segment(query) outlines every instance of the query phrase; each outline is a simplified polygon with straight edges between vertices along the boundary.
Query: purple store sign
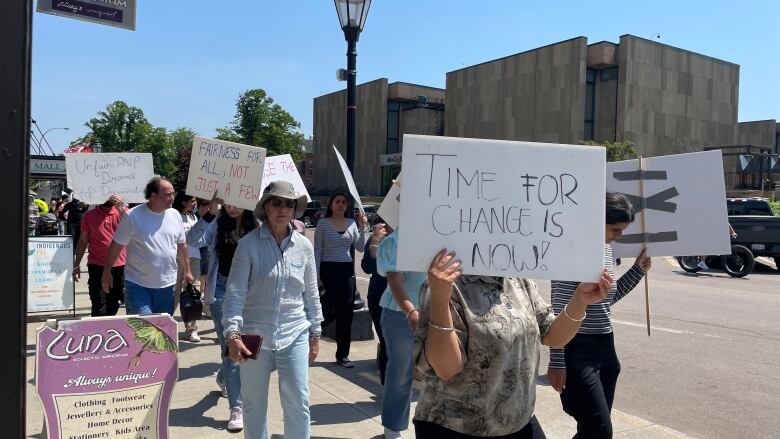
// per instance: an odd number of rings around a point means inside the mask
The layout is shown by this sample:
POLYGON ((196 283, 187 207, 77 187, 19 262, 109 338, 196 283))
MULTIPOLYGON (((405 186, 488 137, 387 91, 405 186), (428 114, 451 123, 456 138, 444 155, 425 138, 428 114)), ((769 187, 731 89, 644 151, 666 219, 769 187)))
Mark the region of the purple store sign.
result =
POLYGON ((140 316, 59 321, 55 329, 46 325, 37 331, 36 377, 37 391, 44 409, 49 439, 89 439, 106 438, 129 439, 168 439, 168 411, 173 389, 178 377, 177 360, 178 347, 176 322, 167 315, 140 316))

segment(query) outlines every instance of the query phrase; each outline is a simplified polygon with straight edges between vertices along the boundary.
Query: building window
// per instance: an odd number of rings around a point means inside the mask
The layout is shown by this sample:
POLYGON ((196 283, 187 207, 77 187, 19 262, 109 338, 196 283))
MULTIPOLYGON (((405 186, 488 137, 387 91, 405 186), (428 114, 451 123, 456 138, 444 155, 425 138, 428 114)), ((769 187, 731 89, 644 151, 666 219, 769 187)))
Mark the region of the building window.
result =
POLYGON ((394 154, 400 152, 399 143, 399 131, 400 107, 400 103, 396 101, 388 101, 387 124, 387 131, 386 154, 394 154))
POLYGON ((614 80, 618 78, 618 67, 612 67, 610 68, 604 69, 600 71, 601 77, 601 81, 605 81, 614 80))
POLYGON ((585 114, 584 127, 584 134, 583 136, 585 141, 594 140, 594 129, 595 107, 595 90, 596 70, 592 69, 587 69, 586 76, 585 114))

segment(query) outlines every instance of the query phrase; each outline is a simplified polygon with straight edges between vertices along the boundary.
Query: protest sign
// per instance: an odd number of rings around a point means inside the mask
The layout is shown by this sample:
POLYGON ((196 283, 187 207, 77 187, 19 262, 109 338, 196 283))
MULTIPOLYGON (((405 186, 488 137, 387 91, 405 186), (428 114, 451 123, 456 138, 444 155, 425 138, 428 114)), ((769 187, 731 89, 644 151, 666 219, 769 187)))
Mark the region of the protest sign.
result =
POLYGON ((721 255, 731 253, 728 224, 722 157, 720 150, 702 152, 646 158, 642 159, 643 169, 640 173, 638 160, 621 161, 607 164, 607 191, 625 193, 636 210, 637 219, 625 230, 622 239, 613 244, 613 257, 636 257, 646 240, 649 256, 721 255), (644 206, 645 229, 643 233, 639 215, 644 206), (644 199, 640 192, 640 183, 643 179, 644 199))
POLYGON ((512 276, 579 281, 597 281, 603 268, 605 188, 604 178, 605 150, 595 147, 430 136, 404 135, 403 180, 401 187, 400 230, 397 261, 399 271, 427 271, 431 261, 438 251, 444 248, 455 252, 462 261, 465 274, 512 276))
POLYGON ((74 248, 71 236, 43 236, 41 237, 30 237, 28 243, 28 277, 27 300, 27 312, 33 312, 58 311, 73 310, 74 305, 73 264, 74 248))
POLYGON ((126 203, 145 203, 144 188, 154 175, 152 154, 146 153, 83 153, 81 154, 65 154, 67 180, 67 184, 73 191, 75 198, 88 204, 102 204, 113 194, 119 195, 126 203))
POLYGON ((275 156, 267 157, 266 156, 261 187, 261 191, 265 189, 271 182, 278 181, 285 181, 292 184, 297 194, 302 195, 306 195, 308 202, 312 201, 298 171, 294 161, 289 154, 275 156))
POLYGON ((334 144, 333 148, 339 162, 342 172, 344 176, 350 193, 354 199, 357 206, 362 215, 366 215, 361 201, 360 196, 356 187, 353 176, 343 158, 334 144))
POLYGON ((246 209, 254 210, 263 189, 262 185, 266 149, 199 136, 194 136, 191 158, 186 189, 186 194, 210 200, 215 194, 227 204, 246 209))
POLYGON ((399 215, 400 209, 400 184, 401 174, 399 173, 379 208, 377 213, 385 222, 388 225, 394 229, 398 228, 399 215))
POLYGON ((61 321, 37 330, 36 369, 36 389, 44 411, 49 438, 67 438, 166 439, 170 437, 168 433, 168 415, 172 392, 178 377, 177 362, 177 323, 168 315, 137 316, 61 321))

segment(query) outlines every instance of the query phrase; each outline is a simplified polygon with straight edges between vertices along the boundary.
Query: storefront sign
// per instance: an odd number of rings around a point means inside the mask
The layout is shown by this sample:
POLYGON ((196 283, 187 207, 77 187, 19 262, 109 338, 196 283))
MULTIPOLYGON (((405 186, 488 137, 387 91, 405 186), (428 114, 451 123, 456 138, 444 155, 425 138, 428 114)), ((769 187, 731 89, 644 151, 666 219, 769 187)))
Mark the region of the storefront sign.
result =
POLYGON ((402 158, 402 153, 397 153, 395 154, 384 154, 380 155, 380 166, 384 167, 385 166, 401 166, 402 158))
POLYGON ((64 157, 58 158, 44 158, 30 157, 30 173, 32 177, 45 176, 65 176, 66 172, 65 160, 64 157))
POLYGON ((135 31, 136 7, 136 0, 38 0, 36 10, 40 12, 122 28, 135 31))
POLYGON ((72 238, 68 236, 47 236, 45 237, 30 237, 28 243, 28 281, 27 308, 28 312, 61 311, 72 310, 74 306, 73 263, 74 248, 72 238))
POLYGON ((168 414, 173 389, 178 377, 177 362, 177 323, 167 315, 155 315, 59 321, 55 327, 43 326, 37 333, 36 378, 37 393, 44 408, 48 438, 67 439, 165 439, 169 438, 168 427, 168 414))

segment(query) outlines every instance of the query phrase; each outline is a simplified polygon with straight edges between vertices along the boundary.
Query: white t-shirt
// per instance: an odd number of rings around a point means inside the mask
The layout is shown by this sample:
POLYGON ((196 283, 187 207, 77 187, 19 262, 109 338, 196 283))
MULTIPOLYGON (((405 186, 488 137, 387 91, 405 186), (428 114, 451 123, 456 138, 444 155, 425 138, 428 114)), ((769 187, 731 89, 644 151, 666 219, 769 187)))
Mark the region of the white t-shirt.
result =
POLYGON ((164 212, 156 213, 150 210, 145 203, 129 210, 121 221, 113 238, 116 243, 127 246, 127 254, 125 270, 125 279, 147 288, 164 288, 175 284, 177 277, 177 251, 178 245, 186 242, 182 219, 180 213, 171 207, 164 212))
MULTIPOLYGON (((197 223, 198 219, 195 215, 189 214, 181 214, 183 229, 186 236, 195 224, 197 223)), ((189 258, 200 259, 201 257, 200 249, 196 246, 188 246, 189 258)))

